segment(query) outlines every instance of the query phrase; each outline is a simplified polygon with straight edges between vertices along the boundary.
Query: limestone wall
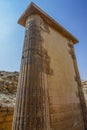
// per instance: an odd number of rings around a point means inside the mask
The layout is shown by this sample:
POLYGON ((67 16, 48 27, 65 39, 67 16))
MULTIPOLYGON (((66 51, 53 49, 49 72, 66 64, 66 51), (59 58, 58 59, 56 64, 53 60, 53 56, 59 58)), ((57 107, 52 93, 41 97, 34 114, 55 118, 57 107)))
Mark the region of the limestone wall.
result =
POLYGON ((44 45, 50 58, 50 66, 51 72, 47 77, 47 82, 49 97, 49 104, 51 127, 55 130, 59 130, 57 129, 64 130, 84 130, 84 126, 82 113, 80 101, 78 91, 78 85, 76 80, 75 79, 76 74, 74 69, 73 60, 69 52, 70 50, 69 45, 68 47, 69 42, 66 38, 61 35, 50 27, 48 27, 49 26, 45 24, 45 28, 47 27, 48 29, 48 31, 45 30, 43 24, 42 32, 42 36, 44 40, 44 45))

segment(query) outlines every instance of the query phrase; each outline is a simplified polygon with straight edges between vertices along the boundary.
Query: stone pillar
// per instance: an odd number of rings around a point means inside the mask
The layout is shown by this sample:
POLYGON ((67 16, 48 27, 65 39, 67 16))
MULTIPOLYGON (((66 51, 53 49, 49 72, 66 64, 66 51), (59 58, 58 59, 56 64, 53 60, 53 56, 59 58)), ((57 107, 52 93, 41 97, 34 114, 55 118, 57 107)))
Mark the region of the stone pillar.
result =
POLYGON ((41 35, 41 30, 40 23, 44 21, 37 15, 32 15, 26 20, 25 31, 24 47, 23 48, 21 65, 19 81, 17 93, 16 104, 15 108, 14 115, 12 130, 50 130, 49 115, 49 106, 48 95, 47 78, 47 74, 49 70, 49 57, 46 50, 45 49, 44 45, 44 41, 41 35))

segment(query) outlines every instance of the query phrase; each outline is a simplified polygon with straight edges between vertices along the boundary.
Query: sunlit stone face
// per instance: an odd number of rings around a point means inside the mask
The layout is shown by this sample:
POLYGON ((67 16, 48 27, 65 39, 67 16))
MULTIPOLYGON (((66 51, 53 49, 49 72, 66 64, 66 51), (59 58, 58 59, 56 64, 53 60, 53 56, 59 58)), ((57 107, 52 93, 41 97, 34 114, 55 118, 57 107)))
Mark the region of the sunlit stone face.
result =
MULTIPOLYGON (((50 22, 53 22, 48 20, 49 18, 45 22, 41 16, 37 14, 29 16, 26 20, 25 29, 25 35, 22 56, 20 74, 18 87, 17 94, 16 106, 15 108, 13 124, 13 130, 19 130, 17 129, 24 130, 59 130, 84 130, 84 124, 82 110, 84 106, 83 103, 81 96, 82 96, 82 92, 80 84, 80 79, 78 75, 77 65, 74 52, 73 43, 71 39, 66 38, 66 36, 64 32, 63 27, 61 32, 59 28, 59 31, 54 28, 53 23, 52 23, 52 27, 50 22)), ((68 37, 70 36, 68 32, 68 37)))

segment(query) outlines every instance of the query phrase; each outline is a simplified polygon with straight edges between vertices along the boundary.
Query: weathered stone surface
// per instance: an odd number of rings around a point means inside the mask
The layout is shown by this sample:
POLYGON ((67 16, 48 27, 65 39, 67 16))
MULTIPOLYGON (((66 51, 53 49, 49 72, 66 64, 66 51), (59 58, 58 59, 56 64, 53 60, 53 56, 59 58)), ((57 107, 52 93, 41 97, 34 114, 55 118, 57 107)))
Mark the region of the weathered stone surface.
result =
MULTIPOLYGON (((67 43, 69 43, 69 41, 61 36, 61 35, 50 28, 49 27, 50 32, 50 36, 46 33, 44 31, 43 37, 45 37, 45 41, 44 42, 48 44, 45 44, 51 58, 51 60, 50 65, 53 70, 53 74, 51 77, 49 74, 48 79, 48 86, 49 94, 50 110, 53 110, 53 112, 51 115, 51 125, 54 130, 59 130, 57 129, 63 130, 67 130, 65 129, 72 130, 78 129, 80 130, 84 130, 84 126, 83 119, 81 104, 79 96, 78 83, 74 78, 77 74, 77 72, 75 71, 73 59, 71 55, 71 54, 68 53, 69 48, 67 43)), ((79 86, 80 88, 80 85, 79 86)), ((83 100, 84 102, 84 99, 83 100)))
POLYGON ((14 108, 16 97, 16 93, 17 89, 18 79, 19 73, 17 72, 12 72, 0 71, 0 130, 11 130, 12 126, 13 114, 14 108))
POLYGON ((17 129, 24 130, 37 130, 35 129, 42 130, 82 130, 87 129, 87 118, 86 114, 87 114, 85 102, 82 90, 81 82, 79 74, 73 45, 77 42, 77 39, 75 38, 69 33, 61 27, 46 14, 36 6, 31 4, 27 9, 20 19, 19 22, 21 25, 25 26, 25 34, 24 45, 22 55, 22 59, 19 80, 15 110, 14 112, 13 125, 12 129, 15 130, 19 130, 17 129), (55 26, 56 24, 57 28, 56 30, 55 26))
MULTIPOLYGON (((49 130, 86 130, 87 126, 86 113, 84 98, 80 79, 74 51, 73 44, 78 41, 66 31, 58 25, 56 30, 53 26, 54 24, 49 21, 49 18, 46 14, 46 20, 40 16, 42 12, 38 14, 27 17, 28 16, 27 12, 22 18, 21 24, 25 26, 25 35, 23 51, 22 56, 21 68, 17 92, 16 105, 14 114, 13 125, 13 130, 49 130), (25 25, 23 18, 27 18, 25 25), (59 30, 58 32, 58 28, 60 28, 59 30)), ((10 102, 11 95, 15 95, 15 89, 13 86, 14 85, 12 81, 6 81, 3 93, 4 97, 4 104, 2 101, 1 111, 1 130, 11 130, 11 123, 13 112, 13 108, 14 102, 11 107, 11 101, 15 102, 15 96, 10 102), (6 101, 6 93, 9 92, 9 97, 6 101), (12 89, 6 86, 9 84, 12 88, 12 89), (14 93, 11 93, 13 89, 14 93), (8 107, 5 107, 7 103, 8 107)), ((3 78, 0 79, 2 85, 4 83, 3 78)), ((11 75, 6 77, 12 79, 11 75)), ((3 87, 1 87, 2 92, 3 87)), ((38 13, 37 7, 36 10, 38 13)), ((3 74, 0 75, 3 76, 3 74)))
POLYGON ((2 93, 7 94, 5 93, 9 94, 7 93, 11 94, 15 94, 16 92, 16 88, 18 83, 18 79, 19 73, 17 72, 12 72, 0 71, 0 93, 2 93))
POLYGON ((7 106, 12 106, 12 108, 15 102, 17 88, 18 80, 19 73, 17 72, 12 72, 0 71, 0 103, 3 107, 9 105, 7 106))
MULTIPOLYGON (((3 88, 1 92, 0 90, 0 130, 11 130, 13 117, 13 113, 14 109, 15 101, 16 98, 14 93, 16 92, 17 88, 17 82, 15 81, 19 81, 17 80, 19 73, 17 72, 18 73, 6 72, 4 70, 3 74, 4 73, 3 79, 1 75, 0 75, 0 79, 4 81, 4 82, 8 79, 6 75, 7 75, 7 73, 11 75, 11 77, 14 77, 15 75, 14 81, 13 79, 14 84, 16 82, 16 85, 14 86, 15 88, 15 92, 14 89, 12 92, 11 90, 11 95, 9 91, 5 93, 3 88), (8 98, 8 103, 7 101, 8 98), (4 102, 6 101, 7 103, 4 102), (10 95, 10 99, 9 97, 10 95)), ((64 118, 64 120, 68 120, 68 119, 72 114, 72 112, 68 112, 68 114, 67 115, 67 111, 69 111, 69 110, 71 106, 65 107, 67 106, 58 106, 58 108, 56 106, 55 109, 56 110, 52 109, 49 111, 53 114, 55 110, 56 114, 58 109, 59 112, 60 113, 59 117, 60 118, 55 121, 59 122, 62 121, 64 118), (66 114, 63 114, 60 112, 64 112, 66 114)), ((83 88, 83 92, 84 92, 86 98, 87 83, 87 81, 82 81, 83 88)), ((0 82, 0 87, 2 84, 2 82, 0 82)), ((71 104, 74 105, 71 107, 75 106, 75 104, 71 104)), ((0 74, 3 72, 1 70, 0 74)), ((78 113, 79 115, 79 110, 78 113)), ((12 79, 14 78, 10 78, 12 79)), ((10 87, 9 85, 8 87, 10 87)), ((55 118, 53 119, 55 120, 55 118)), ((76 125, 75 123, 74 125, 76 125)), ((76 110, 76 107, 75 108, 76 110)))
POLYGON ((86 103, 86 107, 87 105, 87 80, 83 80, 85 81, 82 81, 82 87, 85 99, 86 103))

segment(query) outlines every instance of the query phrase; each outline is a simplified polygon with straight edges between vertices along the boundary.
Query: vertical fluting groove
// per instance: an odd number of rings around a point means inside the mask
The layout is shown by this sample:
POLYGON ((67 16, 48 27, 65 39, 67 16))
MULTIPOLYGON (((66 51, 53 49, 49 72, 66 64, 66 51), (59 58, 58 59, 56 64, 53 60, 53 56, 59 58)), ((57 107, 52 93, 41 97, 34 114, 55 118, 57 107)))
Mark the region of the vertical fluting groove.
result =
POLYGON ((23 64, 22 74, 21 81, 19 85, 20 85, 20 90, 18 92, 19 96, 17 100, 19 100, 17 108, 18 108, 16 115, 16 120, 17 120, 16 124, 15 128, 16 126, 16 129, 18 129, 20 117, 20 107, 21 99, 22 87, 22 83, 21 85, 23 78, 24 66, 23 64))
MULTIPOLYGON (((24 84, 24 78, 26 77, 23 77, 22 90, 21 99, 20 103, 20 107, 19 110, 20 108, 19 113, 20 111, 19 115, 20 113, 20 118, 18 126, 19 130, 21 130, 22 124, 21 123, 23 119, 23 115, 24 116, 22 113, 23 107, 24 93, 24 86, 23 88, 24 84), (22 100, 22 98, 23 98, 23 99, 22 100)), ((25 76, 25 65, 24 68, 24 73, 23 73, 25 76)))
MULTIPOLYGON (((26 67, 25 64, 23 59, 22 58, 24 68, 23 71, 22 76, 23 74, 23 78, 20 85, 22 89, 21 90, 20 97, 19 110, 19 114, 18 112, 19 116, 19 121, 17 122, 19 122, 17 126, 18 129, 21 130, 23 128, 20 128, 24 126, 21 124, 21 123, 24 117, 24 115, 22 113, 23 108, 24 96, 24 92, 25 86, 24 88, 25 83, 24 85, 25 81, 26 73, 25 75, 26 69, 25 71, 26 67), (24 76, 25 76, 25 77, 24 78, 24 76)), ((26 42, 24 43, 24 47, 23 52, 26 48, 26 42)), ((22 54, 22 56, 23 56, 23 55, 22 54)))
POLYGON ((23 83, 23 84, 24 87, 25 86, 24 88, 23 86, 23 89, 22 95, 21 108, 20 119, 21 117, 20 121, 20 125, 19 128, 22 129, 22 126, 24 130, 24 121, 25 117, 24 116, 24 112, 25 100, 25 94, 26 86, 26 77, 27 79, 26 74, 27 70, 27 66, 26 64, 24 71, 24 75, 25 75, 23 83))
MULTIPOLYGON (((21 107, 22 103, 21 105, 23 99, 22 98, 23 94, 22 96, 23 92, 23 90, 24 86, 23 88, 24 84, 24 79, 25 69, 26 65, 25 67, 24 62, 22 58, 23 67, 22 76, 23 76, 21 80, 21 83, 19 84, 21 89, 19 90, 20 92, 20 96, 19 94, 20 98, 18 106, 19 109, 18 114, 19 115, 18 118, 17 128, 19 129, 20 127, 20 123, 23 117, 21 117, 21 107)), ((26 41, 24 44, 23 52, 26 47, 26 41)), ((25 33, 25 35, 26 35, 26 34, 25 33)), ((26 38, 25 37, 25 39, 26 39, 26 38)))
MULTIPOLYGON (((23 115, 24 116, 22 112, 23 108, 24 96, 24 87, 23 87, 25 84, 25 77, 23 76, 22 87, 22 92, 20 100, 20 102, 19 106, 20 104, 19 109, 19 114, 20 118, 18 126, 19 130, 21 130, 22 126, 22 123, 21 123, 23 119, 23 115)), ((25 72, 26 66, 24 66, 24 70, 23 74, 24 76, 25 74, 25 72)))
MULTIPOLYGON (((34 82, 34 88, 35 86, 34 94, 36 100, 36 89, 37 89, 36 86, 36 79, 34 82)), ((34 105, 35 109, 34 112, 35 110, 35 129, 36 127, 36 101, 35 102, 35 107, 34 105)), ((34 68, 34 80, 37 75, 36 74, 36 65, 34 68)))
POLYGON ((44 90, 43 77, 43 71, 41 74, 42 76, 41 77, 42 89, 43 96, 42 99, 42 103, 43 101, 42 107, 43 119, 43 127, 45 130, 45 121, 44 108, 45 104, 44 103, 44 90))
MULTIPOLYGON (((35 116, 34 118, 35 114, 35 110, 34 112, 35 105, 34 107, 35 102, 34 95, 34 82, 35 80, 32 74, 33 81, 32 82, 32 87, 33 85, 32 90, 32 100, 31 104, 32 112, 32 126, 33 130, 35 127, 35 116)), ((34 73, 34 64, 33 66, 33 75, 34 73)))
POLYGON ((28 130, 28 122, 29 116, 27 108, 28 110, 28 104, 27 106, 28 102, 28 97, 27 96, 29 93, 28 89, 29 85, 28 87, 29 82, 28 78, 29 76, 29 72, 30 66, 28 64, 28 71, 27 69, 28 73, 27 76, 27 80, 26 93, 26 101, 25 112, 26 124, 24 128, 26 128, 23 130, 28 130))
MULTIPOLYGON (((29 74, 30 74, 29 77, 29 82, 30 80, 29 85, 29 95, 30 93, 29 98, 29 127, 31 130, 31 79, 32 81, 31 76, 31 72, 32 68, 31 67, 32 67, 30 63, 30 69, 29 74)), ((31 47, 31 42, 32 44, 31 39, 29 39, 30 43, 30 49, 31 47)), ((30 62, 31 60, 31 52, 29 50, 30 54, 30 62)))
MULTIPOLYGON (((25 103, 24 108, 24 113, 23 111, 24 115, 24 128, 26 126, 26 117, 25 113, 26 101, 26 94, 27 86, 27 82, 28 70, 28 65, 26 65, 26 77, 25 84, 25 88, 26 88, 24 92, 24 101, 25 99, 24 105, 25 103)), ((24 129, 24 130, 25 130, 26 129, 24 129)))
MULTIPOLYGON (((41 123, 43 127, 43 122, 44 124, 43 119, 43 96, 42 83, 42 73, 40 71, 40 92, 42 96, 41 97, 41 120, 42 118, 41 123)), ((41 66, 42 68, 42 65, 41 66)))
POLYGON ((28 59, 29 55, 28 54, 28 41, 26 45, 26 51, 27 49, 26 54, 26 58, 27 56, 26 60, 26 64, 25 77, 25 83, 24 96, 24 100, 23 104, 24 102, 23 107, 23 113, 22 113, 24 116, 23 121, 24 125, 23 123, 24 129, 25 130, 26 130, 25 126, 27 125, 26 122, 26 121, 25 108, 27 103, 26 102, 26 95, 27 87, 27 83, 28 71, 28 59))
MULTIPOLYGON (((38 87, 37 89, 38 85, 38 81, 37 80, 36 91, 36 101, 37 99, 36 106, 36 119, 37 119, 37 115, 38 109, 38 96, 37 91, 38 93, 38 87)), ((38 124, 37 120, 36 121, 36 130, 38 130, 38 124)), ((38 68, 36 64, 36 76, 38 73, 37 67, 38 68)))
MULTIPOLYGON (((28 123, 27 119, 29 119, 28 116, 30 115, 26 115, 29 113, 26 113, 28 108, 27 109, 28 98, 29 97, 27 97, 29 93, 27 93, 28 89, 29 85, 28 87, 29 81, 28 77, 29 79, 29 73, 30 65, 28 64, 29 56, 29 51, 28 49, 28 53, 27 64, 27 73, 26 82, 26 86, 25 99, 26 103, 25 104, 25 114, 24 115, 25 117, 24 130, 28 130, 28 123)), ((27 48, 29 48, 29 44, 28 43, 27 48)), ((29 41, 29 40, 28 39, 28 41, 29 41)))
MULTIPOLYGON (((50 117, 50 106, 49 93, 49 85, 47 88, 47 92, 48 104, 48 128, 49 126, 48 130, 51 130, 50 117)), ((48 74, 47 77, 48 79, 48 74)), ((48 82, 47 83, 48 85, 48 82)))
MULTIPOLYGON (((45 94, 45 82, 43 82, 44 91, 44 124, 45 128, 43 128, 47 130, 47 126, 46 115, 46 103, 45 99, 46 101, 45 94)), ((43 74, 43 81, 45 80, 44 73, 43 74)))
MULTIPOLYGON (((35 105, 36 109, 35 115, 36 117, 35 116, 36 119, 36 130, 37 130, 37 102, 36 103, 36 107, 35 105)), ((36 84, 35 88, 36 86, 36 100, 37 100, 37 82, 36 84)), ((37 65, 36 67, 36 71, 35 69, 36 75, 37 77, 37 65)), ((37 80, 36 78, 36 83, 37 81, 37 80)))
MULTIPOLYGON (((14 128, 15 129, 15 125, 17 121, 16 118, 17 117, 17 107, 15 106, 14 110, 15 109, 15 111, 14 111, 14 118, 13 118, 13 122, 15 122, 14 124, 12 124, 12 128, 14 128)), ((18 92, 21 92, 19 91, 20 88, 19 88, 20 80, 22 76, 21 74, 19 75, 19 83, 18 84, 17 90, 18 92)), ((18 106, 19 100, 16 100, 16 104, 18 106)), ((18 99, 18 93, 16 94, 16 97, 18 99)), ((21 66, 20 72, 22 70, 22 65, 21 66)), ((22 63, 21 63, 22 64, 22 63)))
MULTIPOLYGON (((20 113, 19 110, 20 112, 20 107, 21 95, 22 90, 22 86, 21 84, 20 86, 21 82, 20 81, 20 84, 19 83, 20 87, 20 90, 18 91, 19 97, 16 99, 19 100, 18 104, 17 105, 17 109, 16 118, 16 122, 15 129, 17 129, 19 124, 18 123, 20 119, 19 115, 20 117, 20 113)), ((22 82, 23 79, 23 73, 22 75, 21 80, 22 82)), ((24 65, 22 71, 22 74, 24 70, 24 65)))
POLYGON ((32 97, 33 93, 32 92, 32 86, 33 88, 32 84, 33 86, 32 81, 33 76, 32 78, 33 74, 33 65, 29 65, 31 66, 30 69, 30 127, 28 127, 32 130, 32 108, 33 110, 32 105, 32 97))

